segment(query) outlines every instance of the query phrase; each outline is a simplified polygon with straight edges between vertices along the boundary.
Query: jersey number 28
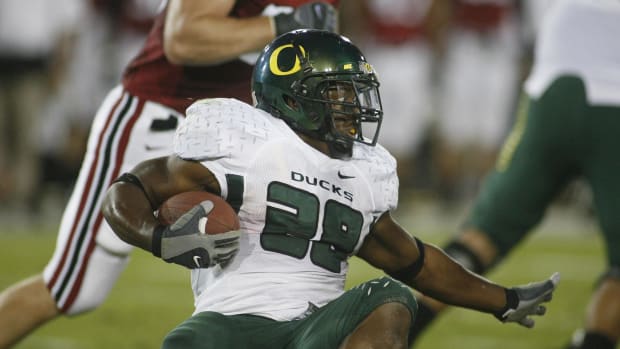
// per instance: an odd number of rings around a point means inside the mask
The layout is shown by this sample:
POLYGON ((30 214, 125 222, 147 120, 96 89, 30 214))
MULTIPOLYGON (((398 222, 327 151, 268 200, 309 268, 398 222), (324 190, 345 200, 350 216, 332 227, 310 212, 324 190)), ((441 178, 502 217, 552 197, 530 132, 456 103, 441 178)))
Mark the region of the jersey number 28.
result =
POLYGON ((305 257, 309 250, 311 261, 316 265, 336 273, 340 272, 341 264, 354 249, 359 239, 363 225, 363 217, 360 212, 348 206, 333 200, 328 200, 323 207, 322 234, 320 240, 313 240, 318 231, 320 207, 319 199, 312 193, 288 185, 280 182, 272 182, 268 188, 268 201, 282 206, 289 209, 281 209, 274 206, 267 206, 265 226, 261 236, 261 246, 266 250, 280 253, 300 259, 305 257))

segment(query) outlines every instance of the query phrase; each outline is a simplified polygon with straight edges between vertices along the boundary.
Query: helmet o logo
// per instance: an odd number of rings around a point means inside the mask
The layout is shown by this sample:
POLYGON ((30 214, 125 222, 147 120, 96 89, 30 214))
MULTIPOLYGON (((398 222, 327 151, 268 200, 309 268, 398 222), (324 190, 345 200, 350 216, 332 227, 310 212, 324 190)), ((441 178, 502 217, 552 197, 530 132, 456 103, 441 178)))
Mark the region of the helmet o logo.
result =
MULTIPOLYGON (((271 72, 275 75, 280 76, 284 76, 293 74, 301 70, 300 60, 298 55, 295 55, 295 61, 292 68, 286 71, 279 70, 278 62, 278 58, 281 52, 285 49, 290 48, 294 48, 293 44, 287 44, 279 47, 274 50, 270 57, 269 62, 269 67, 271 72)), ((306 53, 303 47, 299 46, 302 56, 305 57, 306 53)))

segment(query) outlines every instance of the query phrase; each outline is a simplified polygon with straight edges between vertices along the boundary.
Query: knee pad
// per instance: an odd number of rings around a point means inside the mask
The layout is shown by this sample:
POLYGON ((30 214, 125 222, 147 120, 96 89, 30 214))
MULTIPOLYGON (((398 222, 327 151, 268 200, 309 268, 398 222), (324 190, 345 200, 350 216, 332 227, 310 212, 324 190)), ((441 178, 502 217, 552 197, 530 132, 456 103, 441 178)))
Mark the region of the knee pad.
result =
POLYGON ((111 290, 121 273, 125 268, 129 259, 129 255, 122 255, 112 254, 97 244, 92 254, 85 272, 84 277, 78 290, 78 294, 74 302, 64 313, 71 316, 76 315, 93 310, 102 304, 107 298, 111 290))
POLYGON ((382 278, 371 280, 361 285, 368 298, 364 301, 366 305, 373 309, 383 304, 391 302, 399 302, 406 306, 410 311, 412 318, 412 324, 418 309, 418 304, 410 288, 406 285, 397 280, 390 277, 382 277, 382 278))
POLYGON ((481 274, 487 271, 489 267, 485 267, 480 259, 470 248, 463 244, 457 241, 452 241, 447 245, 443 249, 447 254, 458 262, 464 267, 469 270, 477 274, 481 274))

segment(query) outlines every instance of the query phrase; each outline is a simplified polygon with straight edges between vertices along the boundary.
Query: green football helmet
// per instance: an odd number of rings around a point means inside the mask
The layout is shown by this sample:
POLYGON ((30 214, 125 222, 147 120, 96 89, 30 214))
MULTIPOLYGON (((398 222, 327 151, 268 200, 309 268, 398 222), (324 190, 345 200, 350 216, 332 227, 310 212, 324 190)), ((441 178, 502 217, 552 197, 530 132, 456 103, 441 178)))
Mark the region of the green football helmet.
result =
POLYGON ((303 29, 289 32, 278 37, 265 47, 258 59, 253 73, 252 86, 253 98, 257 107, 285 121, 293 130, 327 143, 332 157, 343 158, 351 156, 354 141, 374 146, 377 141, 383 114, 378 88, 379 84, 376 74, 361 52, 349 39, 335 33, 319 30, 303 29))

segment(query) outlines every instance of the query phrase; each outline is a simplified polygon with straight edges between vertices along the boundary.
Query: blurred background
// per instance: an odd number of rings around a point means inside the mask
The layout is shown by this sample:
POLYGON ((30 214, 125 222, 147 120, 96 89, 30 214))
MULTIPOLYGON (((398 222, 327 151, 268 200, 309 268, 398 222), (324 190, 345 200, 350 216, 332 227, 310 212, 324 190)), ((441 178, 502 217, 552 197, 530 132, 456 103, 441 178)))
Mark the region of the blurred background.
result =
MULTIPOLYGON (((405 227, 424 240, 441 245, 456 232, 486 173, 492 167, 503 138, 509 131, 519 98, 520 85, 528 71, 537 28, 551 0, 341 0, 341 31, 361 47, 379 74, 385 116, 380 142, 398 158, 401 184, 400 206, 396 214, 405 227)), ((79 170, 91 121, 106 92, 118 83, 123 67, 140 48, 159 5, 159 0, 0 0, 0 251, 0 289, 40 271, 52 253, 60 217, 79 170)), ((423 337, 417 348, 555 348, 581 324, 583 307, 604 262, 588 188, 578 181, 559 197, 542 225, 489 278, 511 285, 544 278, 558 270, 564 277, 547 317, 540 319, 536 330, 500 325, 493 317, 458 309, 449 310, 423 337)), ((193 306, 188 273, 136 250, 131 263, 102 309, 75 319, 64 318, 46 326, 21 343, 16 348, 158 348, 165 333, 191 314, 193 306)), ((354 258, 348 285, 353 285, 379 274, 354 258)))

